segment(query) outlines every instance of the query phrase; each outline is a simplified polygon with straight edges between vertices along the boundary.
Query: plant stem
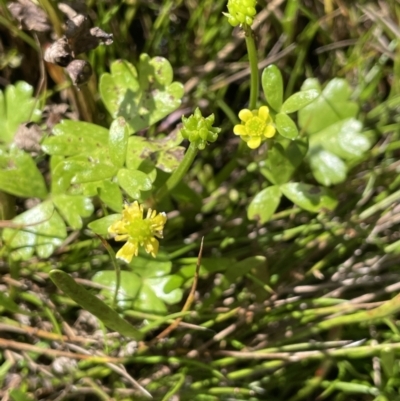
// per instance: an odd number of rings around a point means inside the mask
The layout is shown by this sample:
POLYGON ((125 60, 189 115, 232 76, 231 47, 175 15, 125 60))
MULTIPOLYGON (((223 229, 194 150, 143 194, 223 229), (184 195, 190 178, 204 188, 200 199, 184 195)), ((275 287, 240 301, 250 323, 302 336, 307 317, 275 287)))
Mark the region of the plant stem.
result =
POLYGON ((158 191, 155 198, 156 198, 157 203, 178 184, 183 178, 189 169, 193 162, 197 154, 198 150, 197 146, 193 143, 190 143, 189 147, 186 152, 182 161, 177 168, 168 179, 164 184, 158 191))
POLYGON ((251 72, 250 81, 250 90, 249 109, 252 110, 256 108, 259 90, 259 76, 258 67, 257 52, 255 44, 253 32, 250 26, 244 24, 245 37, 248 55, 250 66, 250 74, 251 72))

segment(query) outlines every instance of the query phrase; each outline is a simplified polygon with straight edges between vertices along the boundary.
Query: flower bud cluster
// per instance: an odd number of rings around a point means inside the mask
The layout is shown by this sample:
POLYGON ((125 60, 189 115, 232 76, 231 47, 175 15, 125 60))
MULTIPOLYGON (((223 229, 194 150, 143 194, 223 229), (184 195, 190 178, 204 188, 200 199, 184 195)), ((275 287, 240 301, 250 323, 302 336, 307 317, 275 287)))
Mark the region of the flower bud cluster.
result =
POLYGON ((181 128, 181 133, 183 137, 196 145, 200 150, 204 149, 208 142, 215 142, 221 129, 211 126, 214 122, 214 115, 212 114, 206 118, 202 116, 200 109, 196 108, 194 114, 187 118, 183 116, 182 119, 183 124, 183 128, 181 128))
POLYGON ((253 22, 256 11, 255 4, 256 6, 256 0, 229 0, 227 6, 229 12, 223 14, 228 17, 228 22, 233 26, 245 24, 251 26, 253 22))

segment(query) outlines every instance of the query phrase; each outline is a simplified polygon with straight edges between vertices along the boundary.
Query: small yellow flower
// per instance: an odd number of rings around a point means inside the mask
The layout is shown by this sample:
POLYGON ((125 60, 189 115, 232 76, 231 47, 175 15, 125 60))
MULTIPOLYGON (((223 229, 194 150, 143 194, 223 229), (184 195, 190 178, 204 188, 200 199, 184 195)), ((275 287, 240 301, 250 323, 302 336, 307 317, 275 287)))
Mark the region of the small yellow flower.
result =
POLYGON ((244 109, 239 112, 239 117, 241 121, 241 124, 235 125, 233 130, 235 134, 240 136, 247 144, 251 149, 255 149, 259 147, 262 141, 268 138, 272 138, 275 134, 276 130, 273 124, 273 120, 269 113, 269 109, 267 106, 263 106, 256 110, 251 111, 247 109, 244 109))
POLYGON ((123 260, 128 263, 132 260, 132 257, 138 255, 139 246, 144 246, 146 252, 155 257, 158 251, 159 241, 154 237, 163 238, 163 230, 167 217, 164 212, 157 214, 156 210, 148 209, 145 219, 143 216, 143 206, 136 201, 132 205, 125 204, 121 219, 115 222, 108 228, 108 232, 115 235, 115 241, 126 241, 122 248, 117 252, 116 257, 123 260))

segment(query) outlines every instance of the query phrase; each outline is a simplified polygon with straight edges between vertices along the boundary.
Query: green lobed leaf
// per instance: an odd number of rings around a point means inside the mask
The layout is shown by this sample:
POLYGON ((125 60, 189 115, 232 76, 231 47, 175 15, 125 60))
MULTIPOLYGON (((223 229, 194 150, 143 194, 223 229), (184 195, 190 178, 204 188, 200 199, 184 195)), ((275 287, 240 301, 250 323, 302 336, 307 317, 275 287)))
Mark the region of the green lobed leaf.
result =
POLYGON ((274 185, 266 188, 257 194, 251 202, 249 206, 247 214, 249 219, 255 220, 259 220, 263 224, 269 220, 275 212, 280 203, 281 195, 281 191, 279 186, 274 185))
MULTIPOLYGON (((81 171, 81 165, 72 158, 68 159, 64 159, 54 166, 54 168, 52 171, 52 177, 51 191, 53 195, 63 194, 69 190, 73 177, 81 171)), ((86 162, 86 160, 83 161, 86 162)))
MULTIPOLYGON (((56 285, 63 292, 84 309, 91 313, 101 320, 107 327, 118 332, 124 336, 138 340, 143 339, 143 334, 133 326, 125 320, 115 311, 98 298, 87 291, 84 287, 77 283, 75 281, 70 275, 60 270, 52 270, 49 274, 51 279, 56 285)), ((115 276, 115 272, 111 272, 115 276)))
POLYGON ((98 193, 99 197, 108 207, 114 211, 119 212, 121 209, 123 201, 121 190, 118 184, 112 181, 108 180, 104 180, 101 184, 98 189, 98 193))
POLYGON ((116 167, 121 168, 125 163, 127 147, 128 143, 129 131, 127 125, 125 121, 122 117, 120 117, 113 121, 110 128, 109 137, 108 150, 109 148, 110 158, 112 162, 116 167))
POLYGON ((53 127, 53 135, 45 139, 42 144, 42 149, 47 153, 51 155, 56 155, 71 156, 83 154, 90 156, 97 150, 101 150, 102 151, 107 148, 109 133, 106 128, 91 123, 69 120, 64 120, 53 127))
POLYGON ((27 83, 19 80, 15 85, 7 85, 5 91, 0 91, 0 142, 7 144, 12 142, 20 124, 31 121, 39 122, 41 115, 41 111, 36 107, 37 103, 36 99, 32 97, 33 91, 33 87, 27 83))
MULTIPOLYGON (((176 275, 168 275, 172 267, 171 262, 162 262, 145 258, 139 257, 134 258, 129 265, 133 271, 121 271, 121 282, 117 298, 117 304, 123 310, 132 308, 143 311, 164 314, 167 310, 165 303, 174 304, 180 301, 182 297, 182 291, 183 277, 176 275)), ((102 271, 97 273, 93 278, 94 282, 104 285, 109 288, 101 292, 105 297, 111 300, 114 295, 116 284, 115 272, 109 271, 102 271)))
POLYGON ((69 227, 75 230, 82 228, 82 217, 89 217, 94 212, 94 208, 91 199, 87 197, 76 195, 59 194, 52 197, 52 200, 62 216, 66 221, 68 223, 69 227))
POLYGON ((275 124, 279 134, 288 139, 295 139, 298 135, 298 130, 296 125, 294 121, 286 114, 282 113, 278 113, 275 118, 275 124))
POLYGON ((0 189, 5 192, 9 193, 16 196, 25 197, 37 197, 43 200, 47 195, 47 190, 43 176, 37 167, 34 161, 30 155, 14 146, 12 146, 9 152, 1 151, 0 149, 0 189))
POLYGON ((143 277, 162 277, 169 274, 172 269, 172 261, 166 261, 156 260, 152 258, 144 257, 136 257, 131 261, 129 265, 131 269, 143 277))
POLYGON ((295 204, 301 208, 311 212, 319 212, 323 210, 332 211, 337 205, 338 201, 330 190, 326 188, 300 183, 287 183, 280 186, 282 193, 295 204))
POLYGON ((328 151, 345 160, 351 160, 360 157, 370 148, 371 144, 367 136, 361 133, 362 124, 358 119, 350 118, 338 122, 331 125, 310 137, 310 148, 320 147, 328 151))
POLYGON ((52 202, 46 201, 19 215, 11 221, 24 227, 20 229, 6 228, 3 232, 2 237, 5 242, 7 247, 12 251, 11 257, 15 260, 27 260, 36 252, 40 258, 48 258, 67 236, 67 233, 64 221, 54 208, 52 202))
POLYGON ((117 174, 118 183, 128 194, 132 199, 136 199, 140 198, 141 191, 149 191, 152 187, 152 182, 148 175, 138 170, 120 169, 117 174))
POLYGON ((68 170, 75 171, 75 173, 71 181, 72 184, 86 183, 100 181, 114 177, 117 172, 117 168, 114 166, 108 163, 108 160, 101 160, 93 158, 89 159, 84 158, 80 156, 79 157, 67 159, 64 163, 64 168, 68 170))
POLYGON ((340 183, 345 181, 347 174, 347 166, 339 157, 332 153, 325 150, 316 148, 311 152, 309 156, 310 166, 312 170, 314 176, 317 181, 324 186, 328 186, 340 183))
POLYGON ((134 136, 129 137, 126 164, 128 169, 139 169, 144 160, 148 161, 150 157, 154 160, 157 168, 168 173, 173 171, 180 163, 184 155, 185 148, 178 146, 183 140, 179 130, 178 130, 160 139, 150 139, 134 136))
POLYGON ((180 164, 184 156, 185 148, 179 146, 174 148, 173 148, 163 152, 160 152, 157 160, 156 167, 161 170, 165 172, 170 173, 174 171, 180 164))
POLYGON ((261 173, 274 184, 282 184, 288 182, 296 170, 303 160, 308 150, 308 142, 304 139, 289 140, 282 138, 279 142, 275 141, 272 146, 268 151, 265 166, 261 168, 261 173))
MULTIPOLYGON (((330 80, 321 93, 321 95, 310 104, 300 110, 298 115, 300 127, 309 134, 314 134, 335 123, 341 120, 357 117, 359 108, 357 104, 349 99, 352 92, 350 87, 346 80, 338 78, 330 80)), ((314 79, 307 79, 302 87, 302 90, 309 89, 321 90, 318 81, 314 79)))
MULTIPOLYGON (((118 308, 124 310, 132 308, 133 301, 136 299, 141 289, 141 281, 139 276, 132 272, 128 271, 120 271, 120 284, 116 299, 118 308)), ((108 288, 101 291, 101 295, 110 301, 113 299, 117 285, 116 274, 114 271, 107 270, 109 271, 99 271, 92 277, 92 281, 107 287, 108 288)))
POLYGON ((269 105, 276 111, 280 111, 282 105, 283 97, 283 81, 281 73, 277 66, 273 65, 270 65, 264 69, 262 73, 262 86, 264 94, 269 105))
POLYGON ((147 54, 141 54, 138 66, 138 72, 129 62, 119 60, 114 62, 111 67, 111 74, 103 74, 100 80, 100 94, 108 110, 114 119, 120 116, 124 117, 133 132, 146 128, 162 119, 180 106, 182 97, 184 93, 183 85, 177 82, 172 82, 173 73, 170 63, 165 59, 161 57, 150 58, 147 54))
POLYGON ((306 90, 295 93, 286 100, 283 104, 281 110, 282 113, 292 113, 297 111, 303 108, 313 102, 320 94, 317 90, 313 89, 309 89, 311 90, 306 90))

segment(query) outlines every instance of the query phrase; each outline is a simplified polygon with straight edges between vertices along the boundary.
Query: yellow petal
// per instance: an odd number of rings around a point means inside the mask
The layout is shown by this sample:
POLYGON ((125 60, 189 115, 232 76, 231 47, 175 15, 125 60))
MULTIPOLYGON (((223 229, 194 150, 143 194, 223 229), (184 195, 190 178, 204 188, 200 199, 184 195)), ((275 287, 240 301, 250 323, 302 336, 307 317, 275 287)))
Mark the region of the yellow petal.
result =
POLYGON ((159 244, 157 240, 153 237, 146 241, 144 245, 145 249, 146 252, 151 254, 155 258, 158 252, 159 244))
POLYGON ((251 137, 249 141, 247 143, 248 147, 252 149, 255 149, 259 147, 261 143, 261 137, 257 136, 253 137, 251 137))
POLYGON ((267 122, 269 115, 269 108, 266 106, 262 106, 259 108, 258 115, 264 122, 267 122))
POLYGON ((264 136, 267 138, 271 138, 275 135, 276 131, 275 127, 271 126, 273 125, 268 125, 264 131, 264 136))
POLYGON ((241 135, 239 136, 246 135, 247 135, 247 131, 244 125, 240 124, 234 126, 233 131, 235 135, 241 135))
POLYGON ((138 244, 136 243, 130 242, 126 242, 121 249, 117 252, 116 257, 123 260, 127 263, 128 263, 132 260, 133 256, 137 256, 138 252, 138 244))
POLYGON ((253 113, 248 109, 242 109, 239 113, 238 115, 241 121, 247 122, 249 119, 253 117, 253 113))
POLYGON ((125 226, 125 221, 121 220, 119 220, 115 222, 108 228, 108 232, 111 234, 123 234, 127 233, 127 230, 125 226))
POLYGON ((142 219, 143 217, 143 206, 139 205, 137 201, 136 201, 130 205, 125 205, 125 208, 123 212, 123 216, 124 218, 130 220, 128 221, 132 221, 132 219, 138 219, 136 218, 142 219))

